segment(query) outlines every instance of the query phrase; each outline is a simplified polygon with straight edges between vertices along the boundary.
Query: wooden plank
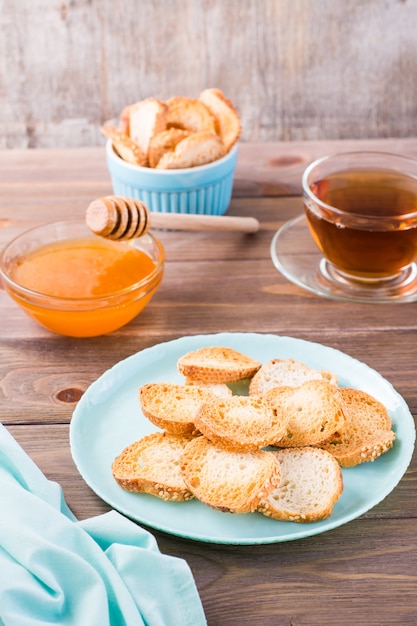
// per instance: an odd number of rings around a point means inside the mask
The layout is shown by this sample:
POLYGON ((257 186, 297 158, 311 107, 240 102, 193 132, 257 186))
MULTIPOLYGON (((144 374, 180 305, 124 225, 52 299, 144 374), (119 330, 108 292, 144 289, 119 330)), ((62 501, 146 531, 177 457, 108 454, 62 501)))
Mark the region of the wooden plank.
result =
POLYGON ((219 87, 236 104, 241 115, 244 141, 301 140, 415 136, 417 132, 414 74, 417 43, 414 32, 417 14, 416 2, 390 2, 381 7, 377 0, 344 2, 293 0, 255 2, 251 0, 219 0, 199 2, 192 0, 168 0, 142 1, 140 5, 124 0, 109 2, 47 2, 43 0, 26 0, 14 3, 2 1, 0 58, 5 59, 0 96, 0 147, 21 148, 94 145, 101 142, 99 127, 105 120, 118 114, 125 105, 150 96, 166 99, 174 95, 196 96, 206 87, 219 87))
POLYGON ((302 174, 307 165, 319 157, 340 152, 363 150, 378 151, 389 151, 406 155, 417 158, 417 142, 416 138, 410 138, 383 140, 379 139, 345 140, 272 142, 241 144, 239 150, 239 159, 235 177, 234 196, 261 197, 300 195, 302 191, 301 182, 302 174))
MULTIPOLYGON (((415 535, 416 520, 385 520, 377 523, 362 519, 325 534, 303 540, 269 546, 243 547, 228 547, 182 543, 173 554, 186 556, 193 570, 207 615, 209 624, 227 626, 260 624, 294 626, 370 626, 414 626, 417 620, 416 580, 415 569, 417 564, 415 535)), ((172 547, 172 541, 156 534, 162 550, 172 547)))
MULTIPOLYGON (((105 345, 99 340, 63 338, 49 334, 38 340, 29 336, 23 341, 2 338, 2 361, 0 368, 2 399, 0 410, 0 421, 7 424, 49 424, 69 422, 77 401, 94 380, 117 362, 154 344, 193 334, 222 332, 231 327, 236 332, 257 332, 291 336, 317 342, 339 350, 377 370, 390 381, 407 402, 413 414, 417 414, 417 395, 412 355, 410 351, 410 330, 393 330, 388 326, 378 326, 378 313, 374 314, 372 326, 365 330, 358 323, 357 317, 348 328, 325 327, 329 316, 323 316, 319 305, 307 309, 307 315, 302 315, 293 301, 286 306, 280 305, 280 313, 277 321, 276 307, 263 307, 264 322, 254 322, 250 320, 259 320, 259 307, 239 307, 239 314, 243 322, 239 324, 234 306, 208 308, 206 315, 200 316, 201 306, 178 309, 178 315, 173 319, 171 306, 152 310, 143 322, 137 321, 106 338, 105 345), (387 346, 386 335, 395 331, 395 347, 387 346), (312 331, 308 320, 323 318, 312 331), (88 360, 79 358, 85 352, 99 355, 88 360), (166 329, 168 318, 175 329, 171 334, 166 329), (44 365, 46 353, 51 354, 44 365), (152 332, 149 332, 150 322, 152 317, 152 332), (213 323, 210 316, 215 316, 217 321, 213 323)), ((332 313, 338 320, 343 313, 342 305, 332 313)), ((31 325, 32 336, 37 333, 37 326, 31 325)))
MULTIPOLYGON (((78 217, 83 218, 87 207, 92 200, 112 193, 112 186, 106 164, 104 147, 98 148, 76 148, 69 150, 0 150, 0 244, 4 242, 1 238, 6 226, 9 238, 25 229, 42 222, 78 217)), ((326 154, 354 150, 373 150, 397 152, 417 158, 417 138, 403 139, 357 141, 303 142, 242 143, 239 148, 238 162, 234 181, 232 201, 228 211, 230 215, 253 215, 262 219, 262 206, 268 207, 268 198, 300 196, 301 192, 301 177, 306 166, 315 159, 326 154)), ((300 212, 300 200, 290 205, 300 212)), ((276 229, 276 223, 271 226, 267 222, 262 228, 276 229)), ((283 214, 283 219, 289 219, 290 211, 283 214)))

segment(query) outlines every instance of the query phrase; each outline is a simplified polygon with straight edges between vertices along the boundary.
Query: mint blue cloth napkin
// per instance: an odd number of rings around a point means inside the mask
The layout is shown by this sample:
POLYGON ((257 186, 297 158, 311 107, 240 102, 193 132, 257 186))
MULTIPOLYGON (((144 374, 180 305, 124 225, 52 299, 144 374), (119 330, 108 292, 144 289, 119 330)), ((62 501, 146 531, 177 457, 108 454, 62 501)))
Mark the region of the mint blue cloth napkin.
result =
POLYGON ((202 626, 207 623, 191 571, 185 560, 161 554, 155 539, 151 534, 114 511, 83 521, 77 521, 65 502, 61 488, 57 483, 48 480, 18 444, 4 426, 0 423, 0 626, 44 626, 49 623, 65 626, 202 626))

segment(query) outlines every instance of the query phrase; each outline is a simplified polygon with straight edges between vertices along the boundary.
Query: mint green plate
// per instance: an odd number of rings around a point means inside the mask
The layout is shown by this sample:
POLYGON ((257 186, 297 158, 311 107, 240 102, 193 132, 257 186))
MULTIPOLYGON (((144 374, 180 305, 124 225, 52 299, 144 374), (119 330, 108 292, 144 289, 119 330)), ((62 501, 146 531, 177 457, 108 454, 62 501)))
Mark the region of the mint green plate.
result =
POLYGON ((266 544, 300 539, 326 532, 361 516, 384 499, 398 484, 408 467, 414 450, 415 436, 414 421, 406 403, 389 382, 373 369, 341 352, 319 344, 284 336, 250 333, 220 333, 185 337, 148 348, 120 362, 105 373, 88 388, 75 409, 70 426, 70 440, 72 456, 80 474, 93 491, 109 505, 133 520, 152 528, 188 539, 221 544, 266 544), (183 382, 183 378, 177 371, 176 365, 178 358, 189 351, 212 345, 230 346, 264 363, 274 358, 293 358, 315 368, 329 370, 337 374, 339 385, 358 388, 370 393, 387 407, 397 436, 393 449, 373 462, 343 470, 344 490, 330 518, 319 522, 303 524, 272 520, 258 513, 235 515, 214 510, 196 500, 182 503, 166 502, 150 495, 129 493, 121 489, 112 478, 111 465, 115 457, 129 444, 156 429, 142 414, 138 400, 138 387, 147 382, 183 382))

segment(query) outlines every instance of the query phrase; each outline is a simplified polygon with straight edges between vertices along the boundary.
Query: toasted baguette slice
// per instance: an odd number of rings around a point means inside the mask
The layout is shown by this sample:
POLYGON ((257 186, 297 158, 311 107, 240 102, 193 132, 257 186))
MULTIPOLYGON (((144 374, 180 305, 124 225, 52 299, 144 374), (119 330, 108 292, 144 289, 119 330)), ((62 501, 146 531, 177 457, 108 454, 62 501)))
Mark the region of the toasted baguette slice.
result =
POLYGON ((391 420, 384 405, 367 393, 357 389, 347 388, 341 388, 340 391, 346 407, 346 425, 337 441, 333 441, 320 446, 331 453, 342 467, 351 467, 366 462, 374 460, 392 448, 396 435, 391 429, 391 420))
POLYGON ((279 447, 290 447, 311 446, 326 442, 331 439, 344 428, 346 419, 344 409, 344 403, 339 390, 336 386, 323 380, 308 381, 297 387, 276 387, 267 392, 263 397, 276 409, 280 409, 289 416, 287 432, 281 439, 274 443, 279 447))
POLYGON ((100 128, 104 136, 111 140, 114 149, 121 158, 130 164, 142 166, 147 166, 147 158, 140 146, 130 139, 128 135, 118 130, 113 126, 109 124, 100 128))
POLYGON ((216 121, 216 130, 223 142, 226 152, 229 152, 238 139, 241 133, 241 125, 239 116, 232 102, 226 98, 220 90, 212 88, 204 90, 199 97, 202 102, 206 105, 213 115, 216 121))
POLYGON ((179 96, 168 99, 166 103, 168 107, 167 118, 167 125, 170 126, 195 132, 206 131, 216 132, 215 123, 215 119, 211 112, 201 100, 193 98, 179 96))
POLYGON ((249 391, 249 395, 262 395, 274 387, 287 386, 296 387, 309 380, 326 380, 337 385, 337 377, 333 374, 324 370, 317 370, 308 366, 301 362, 293 359, 280 359, 276 358, 263 365, 250 382, 249 391))
POLYGON ((195 420, 195 425, 207 438, 220 447, 232 451, 254 451, 271 444, 280 439, 287 431, 288 417, 280 408, 274 409, 260 398, 240 396, 234 396, 227 399, 219 399, 203 404, 195 420))
POLYGON ((145 155, 148 157, 149 144, 152 137, 166 129, 167 115, 167 105, 163 102, 154 98, 148 98, 130 106, 129 113, 129 126, 131 139, 139 145, 145 155))
POLYGON ((183 375, 189 378, 212 383, 228 383, 251 378, 258 370, 261 366, 260 362, 233 349, 226 347, 215 346, 201 348, 183 355, 177 362, 178 371, 183 375))
POLYGON ((348 430, 350 425, 359 427, 362 434, 373 434, 376 429, 390 430, 392 425, 391 419, 385 406, 379 401, 368 393, 358 389, 341 387, 340 391, 348 412, 348 430))
POLYGON ((255 452, 228 452, 216 446, 204 437, 197 437, 188 443, 185 448, 181 460, 181 470, 186 485, 196 498, 211 507, 224 512, 239 513, 245 513, 255 511, 260 501, 266 498, 274 487, 278 485, 280 478, 280 468, 274 453, 260 450, 255 452))
POLYGON ((232 388, 228 387, 226 383, 214 383, 206 382, 189 378, 185 378, 185 385, 190 385, 197 386, 203 389, 205 389, 213 393, 217 397, 225 399, 230 397, 233 395, 232 388))
POLYGON ((119 127, 120 131, 124 133, 129 136, 130 136, 130 111, 131 105, 126 105, 122 110, 120 114, 119 127))
POLYGON ((196 386, 188 386, 171 383, 157 383, 144 384, 139 390, 139 401, 143 414, 155 425, 173 434, 191 434, 196 431, 195 422, 195 418, 203 403, 212 398, 211 393, 196 386))
POLYGON ((340 467, 331 454, 317 448, 307 447, 278 450, 274 453, 281 467, 281 482, 258 506, 258 511, 265 515, 278 520, 298 522, 314 522, 329 517, 333 511, 334 505, 343 492, 343 480, 340 467))
POLYGON ((124 489, 131 492, 145 492, 166 500, 184 501, 192 499, 193 495, 186 486, 180 468, 180 459, 186 445, 191 440, 191 436, 169 434, 165 432, 156 432, 146 436, 126 447, 114 461, 112 465, 112 471, 115 481, 124 489))
POLYGON ((148 153, 149 163, 150 167, 155 168, 164 154, 168 152, 172 152, 180 141, 181 141, 190 135, 190 131, 172 127, 155 135, 150 139, 148 153))
POLYGON ((224 156, 225 152, 223 144, 220 138, 214 132, 208 131, 202 131, 193 133, 178 143, 173 151, 166 152, 161 158, 157 164, 156 169, 175 169, 190 168, 209 163, 218 159, 224 156))

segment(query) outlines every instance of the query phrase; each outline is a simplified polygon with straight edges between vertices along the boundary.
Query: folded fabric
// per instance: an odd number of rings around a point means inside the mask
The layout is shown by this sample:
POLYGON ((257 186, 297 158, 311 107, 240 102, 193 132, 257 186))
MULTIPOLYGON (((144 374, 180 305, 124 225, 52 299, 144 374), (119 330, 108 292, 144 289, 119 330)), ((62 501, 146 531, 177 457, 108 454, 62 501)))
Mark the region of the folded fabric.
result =
POLYGON ((65 503, 61 487, 56 483, 48 480, 17 443, 4 426, 0 423, 0 626, 42 626, 49 624, 72 626, 202 626, 207 623, 190 568, 184 560, 161 554, 154 536, 115 511, 78 522, 65 503))

